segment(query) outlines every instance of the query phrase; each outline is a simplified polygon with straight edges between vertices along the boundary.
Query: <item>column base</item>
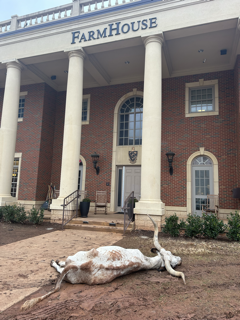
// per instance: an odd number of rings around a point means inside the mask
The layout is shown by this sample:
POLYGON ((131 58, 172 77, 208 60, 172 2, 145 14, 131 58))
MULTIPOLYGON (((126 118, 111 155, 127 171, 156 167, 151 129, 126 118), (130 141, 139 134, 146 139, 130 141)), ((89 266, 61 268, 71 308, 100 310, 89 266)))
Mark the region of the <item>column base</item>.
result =
POLYGON ((150 215, 153 220, 154 220, 158 227, 159 231, 161 231, 162 221, 162 217, 165 213, 165 204, 160 201, 143 201, 145 200, 135 203, 135 207, 134 211, 135 217, 135 229, 149 230, 154 231, 154 227, 152 222, 146 214, 150 215))
MULTIPOLYGON (((52 200, 52 204, 50 205, 51 215, 51 221, 57 222, 63 219, 63 202, 64 198, 60 198, 54 199, 52 200)), ((76 213, 76 202, 73 201, 71 205, 70 203, 65 209, 64 214, 64 221, 71 219, 76 213)), ((78 210, 79 212, 79 208, 78 206, 78 210)))
MULTIPOLYGON (((135 214, 135 230, 145 230, 154 231, 154 227, 152 222, 147 215, 137 214, 135 214)), ((157 225, 160 233, 162 226, 162 221, 163 217, 160 215, 151 215, 151 217, 157 225)))
POLYGON ((15 197, 7 196, 3 196, 1 197, 0 195, 0 207, 7 205, 10 205, 17 204, 17 199, 15 197))
POLYGON ((160 201, 154 201, 148 200, 150 201, 143 200, 142 202, 140 199, 140 202, 136 202, 135 205, 134 213, 136 214, 140 214, 147 215, 145 214, 153 215, 157 215, 161 216, 165 214, 165 204, 160 201))
POLYGON ((61 210, 61 211, 63 210, 63 206, 64 198, 62 198, 58 197, 57 199, 53 199, 51 204, 50 206, 50 210, 61 210))
POLYGON ((63 206, 62 206, 64 198, 60 198, 54 199, 52 200, 52 204, 50 205, 51 215, 51 221, 56 222, 62 220, 63 212, 63 206))

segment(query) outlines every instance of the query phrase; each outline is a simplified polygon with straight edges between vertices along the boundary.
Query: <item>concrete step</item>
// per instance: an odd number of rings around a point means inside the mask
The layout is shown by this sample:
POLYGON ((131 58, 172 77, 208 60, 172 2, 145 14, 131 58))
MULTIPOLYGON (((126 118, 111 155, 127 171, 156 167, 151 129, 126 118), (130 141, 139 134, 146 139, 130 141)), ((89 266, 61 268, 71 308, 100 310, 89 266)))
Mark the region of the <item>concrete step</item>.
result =
POLYGON ((69 222, 69 224, 73 224, 88 225, 102 226, 119 227, 124 227, 124 223, 114 222, 100 221, 96 221, 88 220, 87 218, 82 220, 74 219, 73 220, 69 222))
MULTIPOLYGON (((106 232, 119 233, 123 233, 123 226, 119 227, 120 226, 110 226, 102 225, 84 224, 80 224, 68 223, 65 227, 65 229, 86 230, 91 231, 106 232)), ((130 225, 126 231, 127 233, 131 232, 132 228, 131 229, 130 225)))

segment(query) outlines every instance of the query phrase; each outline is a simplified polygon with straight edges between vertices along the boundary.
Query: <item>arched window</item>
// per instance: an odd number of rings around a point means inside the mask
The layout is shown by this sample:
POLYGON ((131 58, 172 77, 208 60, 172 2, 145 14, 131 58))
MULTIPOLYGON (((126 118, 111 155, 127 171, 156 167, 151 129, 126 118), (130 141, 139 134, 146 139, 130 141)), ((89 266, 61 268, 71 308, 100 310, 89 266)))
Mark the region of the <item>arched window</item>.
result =
POLYGON ((195 158, 194 158, 192 162, 192 178, 193 176, 192 183, 192 203, 193 213, 198 213, 196 214, 201 215, 202 211, 202 207, 205 203, 206 205, 207 195, 209 194, 213 194, 213 188, 214 190, 213 181, 213 165, 212 161, 209 157, 205 156, 199 156, 195 158))
POLYGON ((130 98, 123 103, 119 111, 119 137, 118 141, 120 146, 125 145, 142 145, 142 130, 143 108, 143 98, 138 96, 130 98))

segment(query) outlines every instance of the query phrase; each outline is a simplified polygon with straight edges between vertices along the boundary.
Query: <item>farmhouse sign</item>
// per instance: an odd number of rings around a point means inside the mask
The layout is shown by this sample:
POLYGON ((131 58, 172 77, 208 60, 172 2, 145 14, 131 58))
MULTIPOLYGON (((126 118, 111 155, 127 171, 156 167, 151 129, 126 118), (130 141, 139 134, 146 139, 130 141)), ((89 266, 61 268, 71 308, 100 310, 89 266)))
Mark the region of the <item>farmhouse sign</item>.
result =
POLYGON ((119 22, 108 24, 108 27, 106 27, 102 30, 98 29, 94 31, 93 30, 83 33, 79 32, 81 31, 76 31, 72 32, 72 40, 71 44, 75 44, 77 42, 81 43, 82 41, 86 42, 87 41, 96 40, 102 38, 110 37, 128 33, 130 30, 134 32, 138 31, 139 30, 144 30, 157 27, 157 18, 155 17, 156 18, 145 19, 133 22, 121 24, 123 23, 119 22))

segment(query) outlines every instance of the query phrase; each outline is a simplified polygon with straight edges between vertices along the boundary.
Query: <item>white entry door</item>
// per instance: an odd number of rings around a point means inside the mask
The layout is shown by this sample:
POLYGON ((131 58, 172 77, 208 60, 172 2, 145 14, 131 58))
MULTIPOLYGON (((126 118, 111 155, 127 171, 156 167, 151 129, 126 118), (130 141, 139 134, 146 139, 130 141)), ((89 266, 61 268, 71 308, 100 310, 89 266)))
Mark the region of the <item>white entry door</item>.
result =
POLYGON ((141 167, 139 166, 124 166, 118 168, 118 173, 117 204, 117 211, 121 213, 124 202, 126 198, 127 198, 132 191, 134 191, 134 196, 139 200, 140 200, 141 194, 141 167))
POLYGON ((125 167, 125 185, 124 196, 124 200, 128 197, 131 192, 134 191, 134 197, 140 200, 141 184, 141 167, 133 166, 129 167, 125 167))
POLYGON ((204 166, 204 167, 199 166, 197 167, 193 167, 193 194, 192 201, 193 213, 198 215, 201 216, 202 214, 202 205, 206 204, 207 196, 209 194, 213 194, 213 180, 212 167, 208 167, 204 166))

